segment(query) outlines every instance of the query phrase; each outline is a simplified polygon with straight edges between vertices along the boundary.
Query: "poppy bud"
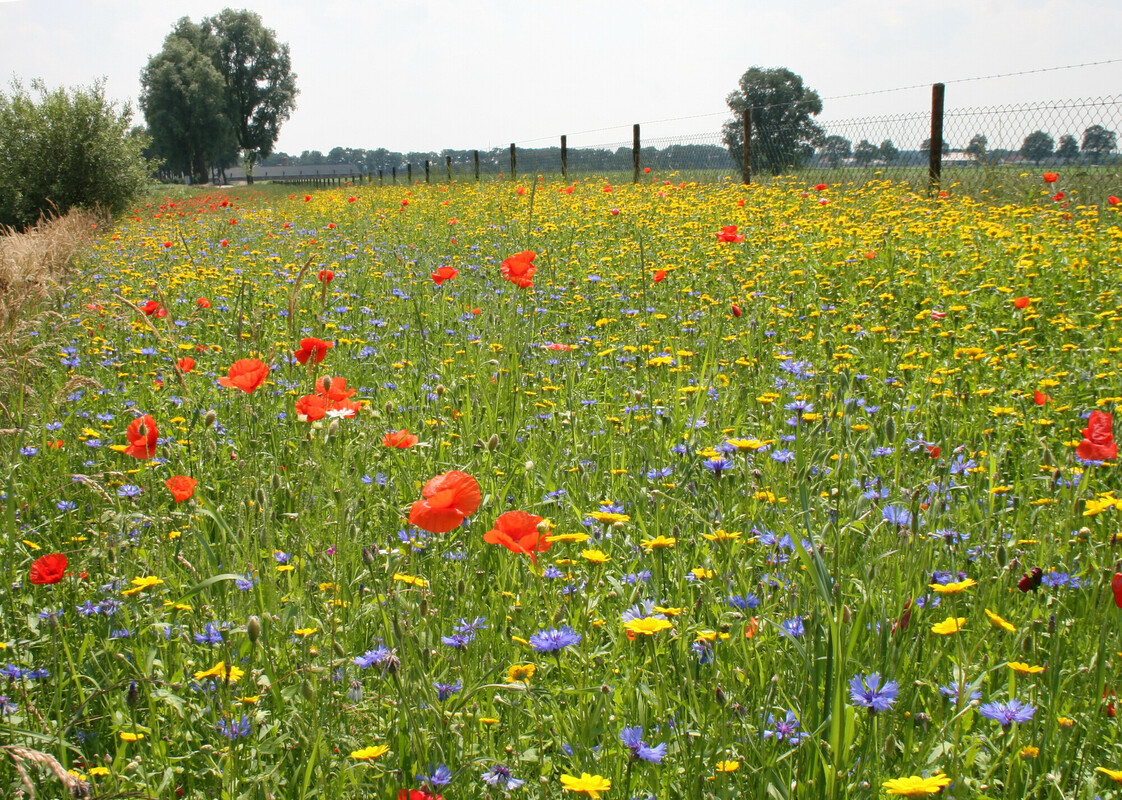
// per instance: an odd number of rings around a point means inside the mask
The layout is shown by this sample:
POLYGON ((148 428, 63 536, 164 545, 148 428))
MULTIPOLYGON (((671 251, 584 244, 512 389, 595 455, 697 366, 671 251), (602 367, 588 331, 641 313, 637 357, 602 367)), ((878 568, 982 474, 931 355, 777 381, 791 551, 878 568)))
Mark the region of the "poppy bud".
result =
POLYGON ((439 397, 443 395, 446 391, 446 387, 442 384, 438 384, 435 388, 435 394, 439 397))
POLYGON ((736 304, 731 304, 731 311, 733 316, 738 318, 742 316, 742 310, 740 306, 736 304))
POLYGON ((247 635, 251 643, 255 644, 259 640, 261 633, 261 622, 258 616, 252 614, 247 620, 246 629, 247 635))
POLYGON ((1033 589, 1037 588, 1041 585, 1043 573, 1041 568, 1037 567, 1033 567, 1030 572, 1033 584, 1033 589))
POLYGON ((369 547, 363 547, 362 554, 362 560, 368 567, 374 563, 374 555, 369 547))
POLYGON ((337 657, 341 658, 346 656, 346 651, 341 642, 336 640, 333 644, 334 651, 337 657))
POLYGON ((1122 573, 1116 573, 1113 578, 1111 586, 1115 601, 1117 607, 1122 608, 1122 573))
POLYGON ((266 496, 263 488, 259 487, 256 491, 256 500, 259 506, 263 506, 266 500, 266 496))
POLYGON ((135 709, 139 703, 139 691, 136 681, 131 681, 126 696, 126 703, 130 709, 135 709))
POLYGON ((725 705, 727 699, 725 694, 722 688, 718 686, 715 691, 715 698, 716 702, 720 705, 725 705))
POLYGON ((1008 560, 1007 551, 1004 545, 999 545, 995 554, 998 565, 1003 568, 1006 566, 1008 560))
POLYGON ((316 695, 315 685, 309 680, 305 680, 300 688, 304 699, 310 702, 314 700, 316 695))
POLYGON ((848 605, 843 605, 842 616, 842 621, 847 624, 851 621, 852 617, 852 611, 848 605))
POLYGON ((322 378, 323 392, 326 394, 330 392, 332 383, 332 379, 329 375, 322 378))
POLYGON ((334 437, 337 435, 339 426, 338 419, 333 419, 329 425, 327 430, 326 437, 329 439, 334 437))
POLYGON ((494 432, 489 439, 486 444, 488 451, 493 452, 499 448, 500 444, 500 440, 498 434, 494 432))
POLYGON ((427 616, 429 608, 428 601, 427 597, 423 597, 419 604, 419 612, 422 617, 427 616))

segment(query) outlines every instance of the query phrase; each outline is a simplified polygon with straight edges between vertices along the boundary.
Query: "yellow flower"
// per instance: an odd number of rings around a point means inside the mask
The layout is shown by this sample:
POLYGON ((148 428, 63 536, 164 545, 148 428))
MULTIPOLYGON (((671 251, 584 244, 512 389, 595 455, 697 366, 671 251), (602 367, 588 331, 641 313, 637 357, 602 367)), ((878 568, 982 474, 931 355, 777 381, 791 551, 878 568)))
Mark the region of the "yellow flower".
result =
POLYGON ((224 661, 220 661, 217 665, 208 670, 193 673, 196 680, 201 680, 210 677, 218 678, 231 683, 236 682, 240 677, 244 676, 245 672, 239 668, 233 665, 227 666, 224 661))
POLYGON ((389 751, 388 745, 377 745, 350 752, 350 756, 355 759, 366 761, 376 759, 389 751))
POLYGON ((395 573, 393 576, 393 580, 420 587, 421 588, 426 588, 429 586, 429 582, 423 578, 400 573, 395 573))
POLYGON ((654 613, 674 617, 679 616, 686 609, 679 607, 663 607, 655 605, 652 609, 654 613))
POLYGON ((1017 628, 1009 622, 988 609, 985 609, 985 613, 994 627, 1009 632, 1016 632, 1017 628))
POLYGON ((1106 775, 1118 783, 1122 784, 1122 770, 1113 770, 1103 767, 1097 767, 1096 770, 1106 775))
POLYGON ((916 776, 894 779, 882 783, 882 787, 886 789, 887 794, 909 797, 918 797, 938 793, 945 787, 951 783, 951 779, 941 773, 927 778, 916 776))
POLYGON ((652 539, 645 539, 641 544, 649 552, 658 548, 671 548, 675 546, 677 539, 673 537, 668 537, 664 535, 660 535, 652 539))
POLYGON ((589 534, 577 532, 579 533, 567 533, 547 536, 546 541, 550 543, 557 543, 561 542, 568 543, 582 543, 590 538, 589 534))
POLYGON ((731 760, 719 761, 715 766, 715 771, 719 773, 729 773, 737 771, 740 765, 740 761, 731 760))
POLYGON ((955 618, 948 616, 943 622, 937 623, 931 627, 931 631, 936 634, 945 635, 953 634, 961 630, 967 618, 955 618))
POLYGON ((1036 666, 1021 662, 1009 662, 1006 666, 1021 674, 1038 674, 1044 672, 1045 668, 1042 666, 1036 666))
POLYGON ((610 556, 598 549, 587 549, 582 551, 582 557, 594 564, 601 564, 610 560, 610 556))
POLYGON ((579 777, 563 774, 559 778, 565 790, 587 794, 593 799, 598 798, 600 793, 611 789, 611 781, 599 775, 592 775, 584 773, 579 777))
POLYGON ((929 587, 939 594, 955 594, 963 592, 967 589, 977 585, 977 583, 974 579, 968 578, 961 581, 942 584, 929 584, 929 587))
POLYGON ((742 535, 741 532, 730 532, 722 529, 718 529, 712 533, 703 533, 702 536, 710 541, 729 541, 737 539, 742 535))
POLYGON ((1019 754, 1021 758, 1025 759, 1038 757, 1040 751, 1038 747, 1030 745, 1028 745, 1020 750, 1019 754))
POLYGON ((293 631, 294 635, 303 636, 308 636, 312 635, 317 632, 317 628, 311 627, 313 628, 306 628, 296 629, 293 631))
POLYGON ((703 567, 698 567, 689 571, 695 578, 699 580, 712 578, 715 574, 713 570, 707 569, 703 567))
POLYGON ((772 440, 747 439, 736 438, 727 440, 727 444, 731 445, 742 451, 755 451, 772 443, 772 440))
POLYGON ((631 519, 629 515, 610 512, 595 511, 588 514, 588 516, 600 522, 614 523, 618 522, 622 523, 627 522, 631 519))
POLYGON ((535 664, 515 664, 510 667, 507 672, 507 683, 528 683, 537 670, 535 664))
POLYGON ((122 595, 133 595, 153 586, 159 585, 164 583, 163 579, 153 576, 133 578, 130 582, 134 588, 122 591, 122 595))
POLYGON ((88 774, 92 776, 106 776, 110 774, 110 770, 103 766, 95 766, 88 769, 88 774))
POLYGON ((625 630, 632 634, 641 634, 650 636, 659 631, 665 630, 672 627, 672 623, 668 620, 655 617, 646 617, 631 620, 624 624, 625 630))
POLYGON ((480 723, 486 725, 493 725, 499 723, 500 720, 496 718, 484 717, 480 717, 479 720, 480 723))
POLYGON ((119 733, 120 740, 127 742, 134 742, 144 738, 144 733, 136 733, 123 731, 119 733))
POLYGON ((1074 719, 1067 717, 1061 716, 1057 718, 1057 722, 1061 727, 1068 728, 1072 727, 1074 724, 1074 719))

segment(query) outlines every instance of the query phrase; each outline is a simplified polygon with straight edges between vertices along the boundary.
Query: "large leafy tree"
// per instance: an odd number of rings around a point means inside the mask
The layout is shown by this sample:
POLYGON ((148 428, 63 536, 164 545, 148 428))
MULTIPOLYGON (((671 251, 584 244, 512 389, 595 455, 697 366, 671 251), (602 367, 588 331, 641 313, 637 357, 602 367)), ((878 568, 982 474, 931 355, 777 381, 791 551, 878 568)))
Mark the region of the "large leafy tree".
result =
POLYGON ((727 103, 737 117, 724 123, 722 131, 723 141, 738 164, 743 157, 743 117, 748 108, 752 109, 753 122, 751 161, 753 170, 763 169, 777 175, 804 162, 824 140, 824 130, 811 119, 822 112, 822 103, 818 93, 805 86, 801 77, 787 69, 753 67, 741 76, 737 90, 728 95, 727 103))
POLYGON ((1093 164, 1100 164, 1105 156, 1112 152, 1117 147, 1117 134, 1098 124, 1087 127, 1083 133, 1081 150, 1089 155, 1093 164))
POLYGON ((1066 162, 1076 159, 1079 155, 1079 144, 1073 135, 1069 134, 1064 134, 1059 140, 1057 148, 1055 153, 1056 157, 1066 162))
POLYGON ((1055 141, 1052 136, 1042 130, 1037 130, 1026 136, 1019 152, 1022 157, 1037 164, 1052 156, 1055 148, 1055 141))
POLYGON ((235 139, 242 154, 251 180, 253 163, 271 154, 278 136, 281 124, 289 118, 295 107, 296 90, 296 76, 292 71, 288 45, 278 43, 274 31, 265 27, 259 15, 251 11, 225 9, 217 15, 206 19, 202 23, 203 34, 214 39, 216 64, 224 80, 227 115, 233 127, 235 139))
POLYGON ((152 140, 152 151, 170 171, 190 175, 194 183, 207 183, 211 166, 217 164, 236 146, 231 121, 227 115, 223 78, 215 65, 213 54, 206 52, 212 43, 199 28, 184 17, 165 41, 162 51, 151 58, 141 75, 142 89, 140 101, 152 140))

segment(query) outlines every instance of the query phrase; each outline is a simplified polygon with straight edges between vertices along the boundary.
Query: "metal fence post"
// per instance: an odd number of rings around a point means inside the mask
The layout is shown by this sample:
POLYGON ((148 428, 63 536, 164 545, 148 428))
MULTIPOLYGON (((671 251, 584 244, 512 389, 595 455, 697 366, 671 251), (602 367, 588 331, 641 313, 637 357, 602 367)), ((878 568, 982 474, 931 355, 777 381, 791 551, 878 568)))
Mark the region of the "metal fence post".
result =
POLYGON ((931 193, 937 191, 941 180, 941 165, 943 138, 944 104, 945 84, 937 83, 932 85, 931 133, 929 147, 929 184, 931 193))
POLYGON ((561 135, 560 141, 561 168, 563 180, 567 179, 567 135, 561 135))
POLYGON ((516 177, 516 150, 515 143, 510 143, 510 166, 511 178, 516 177))
POLYGON ((638 183, 640 170, 640 126, 637 122, 633 127, 633 183, 638 183))
POLYGON ((751 144, 753 121, 753 113, 751 107, 747 107, 744 112, 742 122, 742 128, 743 145, 742 152, 742 171, 743 183, 747 185, 751 184, 751 144))

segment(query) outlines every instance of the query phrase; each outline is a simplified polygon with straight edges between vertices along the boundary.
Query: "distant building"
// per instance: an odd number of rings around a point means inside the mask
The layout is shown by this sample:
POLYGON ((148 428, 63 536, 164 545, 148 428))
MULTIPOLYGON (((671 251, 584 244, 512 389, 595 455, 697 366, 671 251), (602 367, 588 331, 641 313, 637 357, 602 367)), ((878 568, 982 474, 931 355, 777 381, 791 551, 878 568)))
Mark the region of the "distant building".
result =
MULTIPOLYGON (((310 166, 256 166, 253 171, 254 181, 310 181, 318 179, 345 179, 362 175, 361 171, 355 164, 325 164, 310 166)), ((234 167, 226 170, 226 179, 233 184, 246 184, 246 173, 244 167, 234 167)))

